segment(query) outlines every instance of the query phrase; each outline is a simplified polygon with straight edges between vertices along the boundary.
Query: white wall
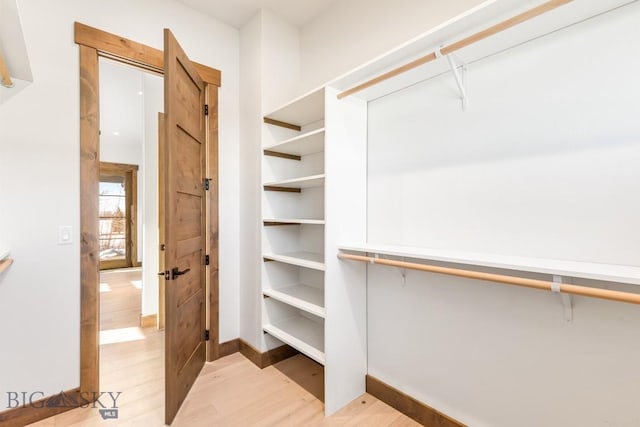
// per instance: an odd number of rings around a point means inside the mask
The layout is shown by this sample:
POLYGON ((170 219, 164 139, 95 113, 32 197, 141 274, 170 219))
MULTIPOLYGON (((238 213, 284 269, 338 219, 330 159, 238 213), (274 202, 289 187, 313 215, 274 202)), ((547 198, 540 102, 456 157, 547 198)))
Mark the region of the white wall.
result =
POLYGON ((261 324, 262 301, 261 292, 261 211, 262 179, 261 175, 262 151, 261 147, 263 135, 262 117, 267 113, 294 98, 297 94, 300 77, 299 48, 299 32, 296 27, 267 9, 263 9, 241 29, 241 141, 240 145, 241 173, 241 254, 246 263, 241 272, 241 337, 255 347, 262 350, 282 344, 273 339, 263 340, 261 324))
POLYGON ((120 0, 60 1, 30 0, 20 2, 24 34, 35 81, 15 97, 0 105, 0 192, 1 208, 0 237, 17 261, 6 274, 0 276, 0 331, 3 343, 0 353, 0 394, 14 390, 33 390, 51 394, 78 386, 79 382, 79 168, 79 105, 78 48, 73 42, 73 24, 76 20, 158 48, 162 48, 163 28, 169 26, 192 59, 222 70, 223 86, 220 91, 220 306, 221 340, 238 337, 238 219, 238 134, 239 68, 238 31, 174 2, 166 0, 120 0), (73 225, 73 245, 57 246, 57 225, 73 225))
POLYGON ((438 0, 398 0, 394 1, 376 0, 340 0, 301 29, 301 62, 302 78, 300 86, 302 92, 308 91, 329 81, 417 36, 427 30, 483 2, 483 0, 460 0, 456 1, 438 0))
POLYGON ((267 9, 263 9, 261 14, 262 20, 262 78, 263 82, 262 95, 262 113, 266 114, 278 108, 298 96, 300 91, 301 69, 301 55, 300 30, 289 22, 267 9))
POLYGON ((144 245, 142 254, 143 262, 142 316, 158 313, 158 294, 159 250, 159 235, 158 166, 158 113, 164 111, 164 79, 146 72, 143 76, 144 122, 144 156, 143 160, 144 170, 144 221, 143 237, 144 245))
MULTIPOLYGON (((449 74, 369 103, 369 181, 368 242, 385 243, 639 266, 640 202, 635 196, 640 178, 640 132, 637 125, 640 91, 632 82, 640 65, 634 42, 639 39, 640 4, 635 4, 470 65, 470 107, 463 113, 453 77, 449 74)), ((640 416, 635 408, 640 386, 638 326, 640 311, 632 305, 574 297, 574 321, 566 324, 558 297, 550 293, 409 271, 405 285, 396 269, 374 266, 368 268, 369 373, 471 426, 609 426, 630 427, 640 425, 640 416)), ((574 279, 574 283, 616 288, 637 292, 637 287, 574 279)))
POLYGON ((240 337, 256 348, 261 348, 260 285, 260 266, 261 262, 260 251, 260 159, 262 87, 262 48, 261 44, 262 24, 261 14, 257 14, 240 30, 240 55, 241 59, 240 76, 240 106, 240 189, 241 193, 240 204, 240 253, 245 262, 240 274, 240 337))
MULTIPOLYGON (((274 13, 267 9, 262 10, 262 38, 261 42, 262 50, 261 55, 262 67, 261 78, 263 83, 262 92, 261 117, 278 108, 297 97, 299 91, 300 73, 300 40, 299 29, 274 13)), ((264 164, 261 146, 273 143, 274 134, 288 130, 262 124, 262 137, 258 151, 259 159, 259 164, 263 165, 259 170, 263 172, 264 164)), ((260 348, 265 351, 279 346, 283 343, 269 335, 261 335, 263 339, 260 348)), ((266 173, 260 173, 258 179, 259 201, 263 193, 261 184, 266 177, 266 173)), ((259 313, 263 316, 259 319, 262 323, 266 314, 263 298, 259 297, 259 302, 261 309, 259 313)), ((260 262, 262 275, 258 276, 264 278, 264 263, 260 262)), ((266 249, 266 240, 258 247, 266 249)), ((258 210, 262 218, 262 209, 258 210)), ((258 289, 264 287, 261 282, 258 289)))

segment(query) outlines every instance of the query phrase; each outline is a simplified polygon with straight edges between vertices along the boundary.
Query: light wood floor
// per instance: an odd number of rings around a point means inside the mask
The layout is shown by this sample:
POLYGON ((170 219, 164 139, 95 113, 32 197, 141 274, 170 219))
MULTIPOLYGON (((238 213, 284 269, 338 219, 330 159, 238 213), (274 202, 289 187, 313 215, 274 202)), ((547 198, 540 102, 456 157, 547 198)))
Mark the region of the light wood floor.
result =
POLYGON ((137 327, 140 325, 141 303, 141 290, 142 272, 139 268, 129 270, 114 270, 102 272, 100 276, 100 329, 103 331, 131 327, 137 327))
MULTIPOLYGON (((238 353, 206 364, 172 425, 176 427, 243 426, 415 426, 420 425, 366 393, 329 418, 323 418, 324 405, 316 396, 322 396, 323 378, 322 367, 306 357, 299 355, 262 370, 238 353)), ((140 290, 133 285, 140 273, 104 273, 100 279, 111 291, 101 293, 101 330, 104 338, 117 342, 101 345, 101 391, 123 392, 117 400, 119 412, 118 420, 103 420, 95 408, 77 409, 31 425, 39 427, 130 426, 159 427, 164 425, 164 333, 153 328, 139 329, 140 290)))

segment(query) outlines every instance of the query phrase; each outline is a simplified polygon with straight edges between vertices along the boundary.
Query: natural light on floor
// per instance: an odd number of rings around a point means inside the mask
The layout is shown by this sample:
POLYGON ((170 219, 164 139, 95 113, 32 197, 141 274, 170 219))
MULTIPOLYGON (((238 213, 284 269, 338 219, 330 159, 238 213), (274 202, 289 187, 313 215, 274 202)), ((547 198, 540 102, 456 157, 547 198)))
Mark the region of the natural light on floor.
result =
POLYGON ((112 290, 109 284, 107 283, 101 282, 100 285, 100 292, 102 293, 107 292, 111 292, 112 290))
POLYGON ((140 289, 142 288, 142 280, 132 280, 134 281, 130 281, 130 282, 135 288, 140 289))
POLYGON ((123 328, 100 331, 100 345, 112 344, 117 343, 127 342, 140 340, 144 340, 145 336, 140 327, 130 327, 128 328, 123 328))

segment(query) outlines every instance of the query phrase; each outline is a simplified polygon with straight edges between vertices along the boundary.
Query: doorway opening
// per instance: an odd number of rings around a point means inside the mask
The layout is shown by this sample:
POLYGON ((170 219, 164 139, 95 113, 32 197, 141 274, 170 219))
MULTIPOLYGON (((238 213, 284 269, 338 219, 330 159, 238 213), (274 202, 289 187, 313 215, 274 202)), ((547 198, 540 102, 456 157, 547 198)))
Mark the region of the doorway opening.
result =
MULTIPOLYGON (((80 393, 96 393, 104 385, 101 381, 100 320, 101 287, 99 267, 98 188, 102 138, 107 136, 100 118, 100 100, 104 94, 100 87, 100 59, 105 58, 164 76, 164 104, 168 110, 163 131, 159 132, 167 146, 160 162, 165 172, 165 215, 166 241, 152 249, 163 251, 167 270, 162 272, 166 283, 166 342, 163 360, 165 367, 165 421, 170 424, 205 360, 215 360, 219 356, 218 319, 218 91, 221 79, 220 71, 189 60, 170 30, 164 29, 164 51, 75 22, 75 42, 79 45, 80 89, 81 294, 80 349, 80 393), (193 144, 184 146, 192 140, 199 144, 200 156, 185 159, 183 155, 192 153, 193 144), (196 271, 195 261, 184 257, 197 252, 205 253, 196 271), (184 290, 190 290, 193 283, 200 283, 198 291, 184 298, 184 290), (201 233, 197 240, 189 234, 196 225, 201 233), (199 216, 193 216, 196 198, 199 206, 199 216), (187 316, 194 319, 198 312, 198 321, 183 321, 187 316), (195 194, 199 185, 207 192, 195 194), (185 138, 184 130, 196 139, 185 138), (191 343, 197 351, 188 351, 191 343), (180 203, 186 196, 190 203, 180 203), (183 356, 198 353, 196 358, 183 356), (183 224, 182 228, 172 225, 183 224)), ((143 259, 143 266, 158 279, 157 271, 150 270, 143 259)))
MULTIPOLYGON (((158 327, 160 281, 165 279, 159 276, 159 181, 160 175, 158 155, 159 133, 158 114, 164 109, 164 82, 163 76, 105 58, 99 58, 100 114, 98 213, 99 266, 100 270, 100 330, 99 335, 101 370, 99 379, 102 386, 129 389, 153 384, 155 390, 164 388, 164 331, 158 327), (125 380, 122 372, 129 372, 125 380)), ((162 395, 154 397, 162 404, 162 395)))

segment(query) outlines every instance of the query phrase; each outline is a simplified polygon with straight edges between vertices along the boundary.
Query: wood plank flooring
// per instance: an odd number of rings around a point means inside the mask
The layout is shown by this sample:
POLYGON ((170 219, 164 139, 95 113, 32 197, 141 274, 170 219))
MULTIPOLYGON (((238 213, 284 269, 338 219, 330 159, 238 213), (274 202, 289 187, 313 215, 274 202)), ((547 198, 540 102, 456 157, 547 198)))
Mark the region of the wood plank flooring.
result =
MULTIPOLYGON (((323 402, 319 399, 323 394, 323 367, 304 356, 299 355, 261 370, 239 353, 206 364, 173 423, 173 427, 238 426, 246 427, 273 426, 388 426, 399 427, 420 425, 372 396, 365 394, 331 417, 325 418, 323 402)), ((80 408, 31 425, 39 427, 85 427, 130 426, 159 427, 164 425, 164 333, 154 328, 139 328, 140 290, 134 285, 140 273, 126 272, 101 274, 104 292, 101 293, 101 334, 106 334, 113 343, 101 345, 101 391, 122 392, 118 400, 118 419, 103 420, 97 408, 80 408)), ((107 406, 111 399, 102 399, 107 406)))
POLYGON ((129 269, 125 270, 108 270, 100 273, 100 331, 140 326, 141 302, 142 270, 138 269, 129 269))

